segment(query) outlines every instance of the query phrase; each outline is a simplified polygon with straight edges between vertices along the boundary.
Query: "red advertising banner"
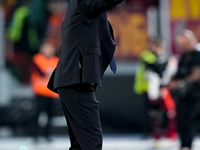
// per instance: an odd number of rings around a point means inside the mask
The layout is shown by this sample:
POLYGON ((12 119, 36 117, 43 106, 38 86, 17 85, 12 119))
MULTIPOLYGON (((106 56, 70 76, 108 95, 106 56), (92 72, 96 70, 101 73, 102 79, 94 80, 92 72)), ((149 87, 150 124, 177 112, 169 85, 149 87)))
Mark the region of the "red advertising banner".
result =
POLYGON ((117 60, 136 60, 141 52, 146 49, 147 30, 147 26, 146 11, 147 7, 145 7, 145 3, 142 1, 131 1, 131 0, 128 2, 123 4, 117 9, 108 13, 108 18, 111 23, 113 27, 115 39, 117 45, 116 49, 115 56, 117 60))

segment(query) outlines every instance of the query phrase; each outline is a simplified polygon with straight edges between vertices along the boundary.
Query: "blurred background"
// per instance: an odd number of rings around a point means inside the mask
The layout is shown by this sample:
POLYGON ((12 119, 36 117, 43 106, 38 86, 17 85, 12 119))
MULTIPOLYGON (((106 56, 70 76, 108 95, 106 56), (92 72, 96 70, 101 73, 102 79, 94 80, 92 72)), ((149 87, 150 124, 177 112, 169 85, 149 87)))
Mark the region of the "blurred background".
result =
MULTIPOLYGON (((113 134, 114 133, 136 133, 145 135, 150 133, 149 127, 148 114, 146 107, 146 102, 141 95, 136 94, 133 89, 134 82, 137 63, 141 52, 147 49, 147 36, 160 37, 163 51, 163 59, 173 55, 178 58, 180 53, 175 41, 175 35, 182 29, 187 28, 193 31, 200 42, 200 0, 126 0, 114 9, 108 12, 108 18, 113 27, 115 38, 117 45, 115 56, 117 62, 118 68, 116 76, 108 69, 105 74, 102 85, 102 89, 98 89, 96 93, 98 98, 103 129, 105 133, 113 134)), ((41 44, 45 41, 52 44, 56 50, 55 55, 59 55, 60 41, 60 30, 63 19, 68 6, 68 0, 0 0, 0 136, 28 136, 33 134, 31 132, 34 127, 34 117, 38 107, 35 100, 35 96, 30 81, 31 75, 30 66, 32 58, 35 54, 39 53, 41 44)), ((66 124, 59 100, 53 100, 53 116, 50 122, 52 128, 51 135, 67 135, 66 124)), ((41 112, 37 121, 40 127, 44 127, 48 119, 46 112, 41 112)))

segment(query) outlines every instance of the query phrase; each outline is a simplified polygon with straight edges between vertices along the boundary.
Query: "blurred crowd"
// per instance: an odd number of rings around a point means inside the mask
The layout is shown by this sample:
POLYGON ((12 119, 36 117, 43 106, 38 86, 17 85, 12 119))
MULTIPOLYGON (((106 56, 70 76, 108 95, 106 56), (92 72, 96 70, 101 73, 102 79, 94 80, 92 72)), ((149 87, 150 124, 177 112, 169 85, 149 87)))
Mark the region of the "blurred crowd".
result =
MULTIPOLYGON (((19 83, 26 84, 30 84, 34 97, 33 108, 31 114, 27 115, 22 115, 21 117, 23 121, 17 120, 18 124, 25 124, 25 122, 29 122, 31 130, 30 133, 35 139, 37 142, 39 135, 44 135, 47 140, 50 140, 51 126, 52 117, 55 115, 55 105, 60 101, 54 101, 58 99, 58 95, 47 89, 47 84, 50 76, 57 64, 58 60, 58 55, 60 47, 60 30, 67 8, 67 1, 65 0, 3 0, 2 5, 5 13, 6 27, 6 54, 5 52, 6 60, 6 67, 11 73, 14 78, 16 78, 19 83), (40 125, 39 121, 42 113, 45 113, 47 120, 44 126, 44 128, 40 125), (29 120, 25 121, 25 116, 28 116, 29 120)), ((4 109, 8 112, 9 106, 5 107, 7 108, 1 108, 1 112, 4 109)), ((15 110, 14 108, 10 108, 14 111, 18 111, 18 113, 23 110, 15 110)), ((28 105, 25 105, 25 110, 27 110, 28 105)), ((9 119, 5 119, 1 123, 5 122, 9 119)))
POLYGON ((59 48, 60 44, 60 29, 62 24, 63 18, 67 8, 67 0, 42 0, 44 1, 38 0, 3 0, 3 6, 5 14, 6 24, 6 38, 7 42, 6 49, 6 58, 7 62, 6 63, 7 67, 11 70, 13 75, 17 78, 19 82, 24 83, 29 83, 30 73, 31 72, 25 71, 30 65, 30 60, 35 53, 36 55, 39 51, 39 47, 46 42, 52 43, 54 47, 55 45, 56 50, 55 54, 58 55, 59 48))
POLYGON ((191 30, 187 29, 182 29, 175 37, 177 45, 180 51, 180 55, 178 59, 174 56, 170 56, 164 59, 163 56, 162 46, 159 38, 155 38, 149 37, 147 45, 147 50, 143 51, 140 56, 135 77, 134 90, 137 94, 141 94, 146 102, 147 115, 148 115, 150 127, 149 127, 153 137, 156 140, 156 146, 159 147, 159 144, 157 142, 161 137, 167 137, 172 140, 176 140, 179 136, 181 144, 180 145, 180 150, 192 150, 192 143, 196 133, 197 127, 197 122, 199 122, 200 114, 200 49, 198 41, 194 34, 191 30))

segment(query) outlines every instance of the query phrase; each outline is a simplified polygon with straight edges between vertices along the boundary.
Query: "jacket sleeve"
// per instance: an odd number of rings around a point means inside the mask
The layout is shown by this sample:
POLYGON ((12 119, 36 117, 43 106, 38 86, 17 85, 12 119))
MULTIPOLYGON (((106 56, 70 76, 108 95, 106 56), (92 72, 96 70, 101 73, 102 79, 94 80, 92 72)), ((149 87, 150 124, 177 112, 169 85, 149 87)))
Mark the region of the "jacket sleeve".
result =
POLYGON ((125 0, 78 0, 78 3, 82 11, 88 15, 88 16, 93 17, 97 16, 101 13, 109 10, 113 8, 118 4, 124 1, 125 0))

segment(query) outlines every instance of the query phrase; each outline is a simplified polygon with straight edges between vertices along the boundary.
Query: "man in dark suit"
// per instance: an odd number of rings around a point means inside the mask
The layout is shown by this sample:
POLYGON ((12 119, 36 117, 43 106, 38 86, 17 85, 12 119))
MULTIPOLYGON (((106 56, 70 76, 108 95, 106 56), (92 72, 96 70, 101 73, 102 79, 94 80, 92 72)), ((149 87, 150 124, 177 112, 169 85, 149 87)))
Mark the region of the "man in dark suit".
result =
POLYGON ((67 122, 71 145, 70 150, 102 150, 102 132, 99 115, 98 102, 94 93, 97 85, 101 86, 101 81, 104 73, 109 64, 114 73, 117 70, 113 56, 115 49, 115 43, 112 28, 107 19, 106 11, 111 9, 124 0, 71 0, 68 6, 68 9, 61 30, 61 41, 60 58, 56 68, 51 77, 48 86, 50 89, 59 94, 67 122))

